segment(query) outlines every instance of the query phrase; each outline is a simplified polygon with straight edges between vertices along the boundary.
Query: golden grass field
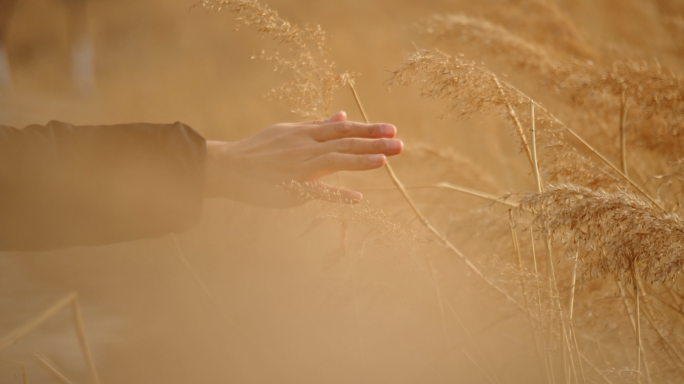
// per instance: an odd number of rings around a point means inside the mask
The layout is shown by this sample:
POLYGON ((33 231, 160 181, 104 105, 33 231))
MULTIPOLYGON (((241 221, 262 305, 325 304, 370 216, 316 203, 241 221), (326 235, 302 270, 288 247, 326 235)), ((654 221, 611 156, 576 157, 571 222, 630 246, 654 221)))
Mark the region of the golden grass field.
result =
MULTIPOLYGON (((0 97, 0 124, 22 126, 56 119, 78 124, 181 121, 213 140, 237 140, 278 122, 300 120, 303 114, 322 115, 344 109, 354 121, 363 119, 345 78, 336 76, 347 71, 360 74, 353 83, 369 119, 396 124, 407 151, 391 161, 396 177, 394 182, 383 169, 328 178, 363 191, 367 202, 358 207, 315 201, 287 211, 257 208, 228 201, 206 201, 201 225, 181 235, 100 247, 81 247, 48 253, 0 253, 0 337, 22 325, 71 292, 78 293, 93 359, 103 383, 676 383, 684 381, 684 289, 680 275, 684 261, 684 225, 681 206, 684 114, 684 5, 674 0, 441 0, 429 2, 403 0, 291 1, 226 1, 220 13, 193 6, 194 1, 92 0, 87 11, 95 50, 98 93, 93 97, 74 96, 69 89, 69 59, 64 12, 58 0, 20 0, 14 13, 8 46, 16 91, 0 97), (325 29, 334 68, 294 66, 315 86, 278 101, 263 96, 294 78, 286 62, 307 49, 321 62, 313 43, 277 44, 285 37, 307 37, 306 23, 325 29), (277 63, 250 58, 273 52, 275 46, 283 55, 277 63), (303 29, 284 29, 280 17, 303 29), (408 200, 394 186, 400 182, 407 187, 408 200), (335 80, 321 85, 313 72, 335 80), (314 95, 315 102, 302 102, 301 95, 314 95), (488 198, 463 193, 464 187, 488 198)), ((23 363, 30 383, 57 383, 32 354, 43 353, 78 384, 91 380, 69 312, 61 311, 20 341, 0 351, 0 383, 20 383, 23 363)))

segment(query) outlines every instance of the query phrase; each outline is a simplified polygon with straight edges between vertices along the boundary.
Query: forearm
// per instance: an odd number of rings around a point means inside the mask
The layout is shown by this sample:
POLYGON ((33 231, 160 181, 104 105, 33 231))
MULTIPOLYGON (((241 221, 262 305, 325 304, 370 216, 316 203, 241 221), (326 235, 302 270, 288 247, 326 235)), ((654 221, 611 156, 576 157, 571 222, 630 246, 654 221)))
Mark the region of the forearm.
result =
POLYGON ((97 245, 158 236, 187 229, 199 220, 203 195, 204 169, 206 152, 204 139, 190 128, 180 124, 131 124, 111 126, 75 126, 58 122, 51 122, 44 126, 33 125, 21 130, 0 126, 0 250, 41 250, 81 245, 97 245))

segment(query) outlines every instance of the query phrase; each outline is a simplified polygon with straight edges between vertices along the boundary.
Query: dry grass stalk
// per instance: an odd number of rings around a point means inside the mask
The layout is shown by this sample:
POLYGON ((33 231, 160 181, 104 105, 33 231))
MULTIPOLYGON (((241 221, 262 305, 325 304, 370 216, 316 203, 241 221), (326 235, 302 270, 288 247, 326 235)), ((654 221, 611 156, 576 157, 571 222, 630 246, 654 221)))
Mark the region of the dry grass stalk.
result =
POLYGON ((406 143, 406 146, 399 160, 405 164, 419 164, 430 170, 430 174, 442 181, 449 183, 454 183, 467 182, 470 186, 492 191, 497 191, 501 190, 500 183, 485 167, 460 153, 451 147, 438 147, 425 142, 412 142, 406 143))
POLYGON ((538 192, 541 193, 543 192, 543 186, 538 166, 537 154, 535 121, 534 112, 535 107, 533 102, 530 102, 530 142, 532 161, 532 166, 538 192))
POLYGON ((448 335, 448 331, 447 320, 443 300, 442 293, 437 284, 437 271, 432 260, 431 256, 426 254, 425 257, 427 260, 430 271, 431 280, 435 282, 434 287, 436 296, 438 303, 442 325, 442 330, 446 346, 453 360, 455 358, 452 346, 448 335))
MULTIPOLYGON (((555 273, 555 270, 553 261, 551 240, 548 233, 544 230, 549 277, 551 284, 550 288, 553 292, 550 292, 550 297, 559 296, 556 301, 559 319, 561 324, 563 349, 564 364, 566 364, 566 350, 569 354, 570 364, 574 372, 576 382, 577 380, 577 373, 575 370, 572 354, 572 349, 568 341, 565 323, 563 315, 555 273)), ((530 146, 532 157, 532 165, 538 192, 540 195, 543 191, 542 181, 539 172, 537 160, 535 117, 535 105, 533 101, 530 101, 530 146)), ((566 383, 569 381, 567 373, 566 375, 566 383)))
POLYGON ((20 362, 11 361, 11 360, 0 359, 0 361, 15 365, 19 365, 21 368, 21 376, 23 384, 28 384, 28 377, 27 372, 26 365, 20 362))
POLYGON ((579 355, 579 348, 573 320, 574 306, 576 287, 577 263, 577 259, 578 255, 576 253, 573 259, 573 263, 571 279, 571 290, 569 303, 568 318, 569 325, 570 329, 571 339, 573 341, 574 347, 578 354, 578 363, 580 370, 582 381, 585 384, 586 380, 582 363, 582 359, 579 355))
MULTIPOLYGON (((637 317, 636 321, 637 341, 641 347, 641 355, 643 355, 644 349, 640 341, 640 324, 638 318, 642 312, 648 322, 655 331, 662 343, 673 358, 676 367, 682 376, 684 376, 684 358, 673 343, 673 338, 666 334, 664 330, 661 329, 655 317, 648 309, 644 308, 644 311, 636 311, 637 317)), ((638 274, 635 273, 632 281, 635 286, 635 293, 627 291, 635 302, 635 305, 641 302, 637 294, 639 291, 643 291, 643 285, 638 274)), ((647 375, 651 376, 650 374, 647 368, 647 375)))
MULTIPOLYGON (((475 113, 495 112, 506 112, 509 107, 514 109, 532 103, 544 114, 543 118, 535 118, 561 127, 579 141, 605 164, 611 168, 617 175, 661 209, 665 209, 636 183, 625 175, 604 156, 577 133, 541 105, 512 85, 500 79, 498 86, 492 80, 496 75, 472 62, 438 51, 434 53, 426 50, 419 50, 411 55, 392 71, 387 87, 394 85, 406 86, 416 81, 419 77, 423 77, 419 90, 423 98, 448 100, 445 116, 458 109, 461 117, 475 113)), ((565 151, 575 152, 575 159, 583 157, 566 146, 565 151)), ((553 145, 561 144, 558 139, 551 138, 553 145)), ((524 134, 519 140, 524 150, 524 134)), ((553 136, 549 131, 544 134, 553 136)), ((601 173, 595 169, 594 173, 601 173)))
POLYGON ((446 15, 435 15, 418 23, 416 27, 419 33, 433 38, 438 41, 443 40, 453 41, 455 39, 464 44, 474 45, 489 52, 512 62, 515 67, 547 73, 553 72, 557 68, 561 66, 559 62, 552 58, 546 49, 536 44, 530 42, 513 34, 503 27, 490 22, 484 19, 472 17, 462 14, 450 14, 446 15))
MULTIPOLYGON (((452 184, 450 183, 441 182, 432 184, 414 185, 404 186, 405 189, 413 189, 436 188, 452 190, 472 196, 478 197, 492 202, 501 204, 509 207, 516 208, 520 205, 516 203, 507 201, 505 197, 499 197, 469 188, 452 184)), ((363 191, 395 190, 395 188, 374 188, 372 189, 364 189, 363 191)))
MULTIPOLYGON (((549 338, 560 337, 576 381, 585 376, 581 363, 586 362, 605 382, 610 382, 606 375, 580 353, 573 323, 575 308, 575 281, 577 277, 613 274, 637 284, 641 277, 654 281, 673 281, 681 267, 682 222, 677 215, 666 215, 660 201, 651 197, 641 185, 628 177, 627 146, 636 148, 634 140, 642 140, 646 148, 673 147, 666 150, 676 154, 680 132, 684 132, 684 101, 681 78, 660 68, 633 61, 616 61, 610 69, 587 61, 568 59, 573 56, 585 59, 591 56, 591 49, 585 45, 574 27, 554 6, 543 0, 512 0, 516 6, 506 8, 507 13, 528 12, 532 20, 517 28, 503 12, 494 18, 498 24, 462 15, 436 17, 424 23, 423 29, 440 38, 458 36, 466 43, 477 43, 486 50, 504 54, 514 66, 538 72, 572 97, 576 107, 588 102, 599 112, 579 114, 586 122, 596 117, 603 120, 589 126, 614 126, 620 118, 619 145, 616 130, 611 129, 612 149, 602 141, 595 147, 539 103, 480 65, 440 52, 417 51, 393 73, 389 83, 407 85, 420 76, 423 80, 420 90, 423 97, 445 100, 448 104, 445 114, 504 113, 510 118, 535 175, 538 193, 523 198, 520 210, 531 210, 545 235, 549 268, 547 314, 543 308, 541 290, 532 240, 539 319, 548 382, 554 381, 552 356, 545 339, 545 328, 549 338), (572 270, 568 334, 554 270, 551 240, 554 236, 566 243, 566 252, 576 255, 572 270), (594 164, 565 141, 562 132, 568 132, 605 165, 594 164), (618 188, 627 185, 644 195, 651 204, 618 188), (544 317, 558 313, 562 335, 544 317), (615 154, 618 147, 622 165, 616 168, 604 153, 615 154), (547 182, 567 181, 584 187, 562 185, 557 189, 547 182), (528 140, 523 124, 529 122, 533 136, 528 140), (578 356, 579 376, 572 357, 578 356), (632 126, 635 132, 627 139, 626 133, 632 126), (566 58, 563 65, 551 56, 566 58), (529 33, 540 28, 544 33, 529 33)), ((273 95, 290 103, 294 111, 306 116, 322 117, 329 106, 335 88, 348 83, 365 121, 369 121, 356 93, 351 75, 334 75, 334 64, 329 59, 325 36, 320 27, 298 28, 279 17, 275 12, 252 1, 202 1, 207 8, 228 8, 245 24, 256 26, 260 33, 272 35, 279 44, 289 50, 259 57, 275 62, 279 69, 293 70, 295 80, 275 91, 273 95)), ((517 235, 511 226, 511 236, 518 259, 518 269, 525 305, 521 306, 452 244, 444 233, 437 230, 409 196, 408 188, 446 188, 514 207, 519 205, 485 193, 447 183, 404 186, 388 163, 386 169, 394 184, 422 224, 477 275, 532 317, 528 307, 517 235)), ((670 330, 660 325, 657 310, 650 311, 641 287, 634 298, 640 301, 638 306, 670 353, 681 360, 678 341, 667 341, 670 330)), ((351 220, 368 221, 369 212, 352 208, 343 202, 326 217, 347 223, 351 220)), ((642 163, 634 161, 630 169, 638 178, 644 174, 642 163)), ((390 234, 402 231, 387 230, 383 220, 377 220, 378 228, 390 234)), ((435 281, 434 270, 431 265, 433 282, 439 298, 443 298, 435 281)), ((645 357, 643 344, 636 349, 639 357, 645 357)), ((444 327, 444 309, 440 300, 440 310, 444 327)), ((646 373, 650 380, 648 365, 644 362, 646 373)), ((559 268, 559 277, 563 278, 564 269, 559 268)), ((455 312, 445 297, 444 302, 455 312)))
POLYGON ((525 307, 530 323, 532 323, 531 316, 529 309, 529 304, 526 292, 523 276, 523 267, 519 244, 516 231, 514 225, 512 215, 512 210, 509 210, 509 225, 511 234, 511 238, 517 262, 520 275, 520 279, 521 291, 523 295, 524 301, 523 303, 525 307))
MULTIPOLYGON (((230 325, 242 333, 255 348, 260 355, 265 356, 270 356, 270 350, 262 346, 252 334, 248 330, 241 326, 222 311, 216 300, 209 290, 209 288, 201 277, 195 270, 189 262, 186 257, 175 234, 170 234, 175 247, 177 256, 192 277, 200 287, 207 298, 220 317, 230 325)), ((281 374, 272 366, 269 359, 262 358, 262 363, 278 376, 281 374)))
POLYGON ((627 110, 627 100, 626 93, 623 91, 621 99, 620 127, 620 138, 621 160, 622 170, 623 174, 628 175, 626 141, 626 135, 628 127, 626 126, 627 110))
POLYGON ((549 382, 555 384, 555 380, 551 358, 550 351, 547 347, 544 335, 544 321, 541 298, 541 292, 539 280, 539 275, 538 271, 533 228, 530 228, 531 245, 532 257, 533 255, 534 268, 535 284, 537 288, 537 301, 539 312, 539 317, 543 347, 545 352, 545 362, 548 379, 549 382))
POLYGON ((681 271, 684 264, 684 222, 675 214, 667 214, 660 212, 633 194, 623 192, 615 193, 608 193, 570 185, 562 185, 549 189, 541 194, 527 195, 520 203, 521 210, 531 212, 536 216, 535 221, 568 244, 567 252, 574 252, 579 249, 580 261, 585 273, 590 276, 603 276, 614 274, 624 279, 630 280, 631 270, 638 256, 640 261, 638 273, 644 280, 661 282, 672 281, 681 271))
POLYGON ((564 74, 558 74, 558 79, 576 104, 581 106, 588 100, 595 100, 597 95, 605 94, 611 96, 614 104, 620 106, 622 132, 631 127, 623 125, 626 118, 626 102, 630 103, 634 135, 633 144, 652 150, 657 150, 661 157, 666 156, 673 160, 679 158, 683 153, 681 149, 684 141, 684 119, 681 114, 684 110, 684 77, 663 69, 657 61, 653 64, 630 60, 614 61, 611 66, 605 68, 590 64, 585 64, 564 74))
POLYGON ((593 58, 596 54, 591 46, 586 40, 582 32, 575 26, 574 22, 553 3, 545 0, 511 0, 504 3, 493 3, 491 9, 485 10, 484 15, 487 19, 495 22, 510 30, 514 30, 524 38, 559 53, 570 57, 585 58, 593 58))
POLYGON ((0 350, 8 347, 24 337, 34 330, 57 313, 68 306, 72 307, 73 319, 81 347, 92 382, 96 384, 100 383, 99 377, 97 373, 85 332, 82 315, 78 301, 78 295, 74 291, 58 301, 32 320, 17 328, 0 339, 0 350))
MULTIPOLYGON (((621 297, 629 318, 636 338, 640 338, 640 332, 637 332, 637 328, 636 321, 635 317, 628 304, 627 298, 623 284, 619 279, 615 279, 619 289, 621 297)), ((645 349, 641 344, 641 355, 644 360, 644 365, 647 375, 649 382, 652 382, 650 374, 650 370, 646 356, 645 349)))
MULTIPOLYGON (((524 307, 521 305, 502 288, 497 285, 492 279, 481 271, 478 267, 473 264, 471 260, 451 243, 446 236, 439 231, 430 223, 426 217, 415 204, 404 187, 402 182, 397 177, 388 160, 385 164, 385 168, 393 183, 400 192, 418 218, 421 223, 432 233, 452 252, 465 262, 466 266, 489 285, 517 307, 524 311, 524 307)), ((363 108, 352 82, 350 86, 356 102, 363 116, 366 123, 370 122, 363 108)))
MULTIPOLYGON (((672 159, 681 158, 684 139, 684 119, 682 113, 684 91, 682 77, 662 69, 656 60, 655 65, 631 60, 617 60, 605 68, 588 60, 569 59, 562 63, 553 59, 547 50, 554 47, 544 47, 513 34, 503 27, 486 20, 459 14, 443 16, 438 15, 419 23, 418 30, 439 40, 455 39, 506 60, 516 68, 532 70, 554 86, 557 91, 568 92, 577 105, 581 105, 588 99, 592 104, 592 111, 585 111, 586 115, 594 114, 598 103, 611 110, 613 105, 620 104, 620 144, 623 175, 627 175, 626 160, 627 130, 634 128, 635 135, 630 141, 633 145, 655 151, 661 156, 665 153, 672 159), (634 100, 633 124, 625 125, 627 100, 634 100), (610 99, 601 98, 606 94, 610 99)), ((680 22, 666 22, 666 26, 679 26, 680 22)), ((570 57, 583 57, 571 53, 570 57)), ((543 37, 549 33, 539 33, 543 37)), ((670 17, 667 21, 675 20, 670 17)))
POLYGON ((574 309, 575 294, 576 288, 576 284, 578 256, 578 252, 576 252, 573 258, 573 263, 571 279, 571 290, 568 314, 569 312, 569 319, 572 321, 574 309))
MULTIPOLYGON (((659 325, 654 316, 651 309, 648 305, 644 305, 644 314, 652 327, 653 327, 675 357, 678 363, 675 363, 684 377, 684 356, 676 347, 673 343, 673 338, 666 335, 659 325)), ((636 272, 634 275, 635 293, 641 292, 645 292, 641 278, 636 272)))
POLYGON ((584 356, 585 355, 580 354, 581 359, 591 367, 607 384, 613 384, 605 374, 599 369, 588 359, 584 356))
MULTIPOLYGON (((636 267, 633 263, 632 269, 634 292, 635 301, 636 333, 637 346, 636 357, 636 371, 637 373, 641 372, 641 358, 642 344, 641 331, 640 312, 640 295, 637 282, 636 283, 637 275, 636 271, 636 267)), ((637 383, 640 383, 640 378, 641 377, 637 376, 637 383)))
POLYGON ((393 70, 387 82, 390 89, 393 85, 406 86, 416 81, 419 76, 424 78, 419 88, 421 97, 440 100, 447 100, 448 104, 444 116, 448 115, 457 110, 459 117, 479 113, 506 111, 507 105, 516 108, 527 103, 527 99, 502 82, 499 87, 493 80, 497 76, 482 68, 474 62, 468 61, 460 57, 452 56, 438 50, 434 52, 420 49, 409 55, 397 68, 393 70), (501 88, 505 91, 502 95, 501 88))
POLYGON ((338 88, 352 81, 355 75, 350 73, 337 74, 335 70, 336 64, 329 57, 330 52, 325 31, 318 25, 307 25, 300 27, 285 20, 274 10, 253 0, 204 0, 194 5, 217 11, 225 10, 235 15, 242 24, 253 27, 263 36, 268 35, 277 43, 272 53, 263 52, 256 58, 275 63, 275 71, 291 71, 294 80, 286 82, 280 87, 272 90, 268 95, 274 99, 283 100, 292 108, 292 112, 300 115, 304 118, 326 118, 329 114, 334 91, 338 88))
POLYGON ((328 219, 345 224, 350 223, 363 226, 366 231, 376 233, 389 244, 401 244, 410 248, 414 247, 413 241, 415 240, 411 233, 400 224, 391 220, 384 211, 371 207, 366 201, 358 204, 343 199, 338 192, 333 192, 314 181, 301 183, 293 181, 282 186, 285 193, 293 194, 302 201, 312 201, 308 208, 316 211, 317 215, 314 221, 305 234, 328 219))
POLYGON ((468 359, 482 374, 491 384, 501 384, 493 378, 489 376, 489 375, 473 358, 463 350, 462 351, 462 352, 468 359))
POLYGON ((364 363, 365 359, 365 351, 364 344, 361 327, 361 321, 360 317, 358 299, 356 283, 355 279, 354 268, 350 269, 350 276, 354 301, 354 306, 355 320, 358 340, 359 354, 359 361, 364 363))
MULTIPOLYGON (((524 131, 515 111, 511 105, 507 100, 505 104, 507 112, 513 123, 516 130, 521 141, 521 144, 526 154, 531 166, 534 166, 534 164, 529 144, 528 145, 524 131)), ((493 77, 494 82, 502 97, 506 98, 505 92, 499 81, 497 77, 493 77)))
MULTIPOLYGON (((542 356, 539 346, 536 334, 534 331, 534 323, 530 309, 530 305, 524 280, 524 271, 521 253, 516 229, 513 221, 512 210, 509 209, 509 226, 511 234, 511 238, 515 255, 516 256, 521 290, 523 297, 523 302, 530 325, 532 329, 532 336, 537 353, 537 357, 541 360, 546 358, 542 356)), ((543 331, 542 336, 543 338, 543 331)))
POLYGON ((34 356, 41 364, 53 377, 59 381, 64 384, 75 384, 74 381, 69 378, 59 369, 55 363, 42 354, 38 353, 35 353, 34 356))

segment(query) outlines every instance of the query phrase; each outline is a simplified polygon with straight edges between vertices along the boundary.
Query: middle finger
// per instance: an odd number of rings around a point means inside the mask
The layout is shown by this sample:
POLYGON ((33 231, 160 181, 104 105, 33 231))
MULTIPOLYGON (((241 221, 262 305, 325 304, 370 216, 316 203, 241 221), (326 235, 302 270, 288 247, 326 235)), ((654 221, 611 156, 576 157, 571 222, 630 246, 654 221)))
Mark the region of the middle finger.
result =
POLYGON ((339 139, 327 141, 316 146, 316 156, 333 152, 349 154, 383 154, 390 156, 399 154, 403 149, 403 144, 401 140, 395 139, 374 139, 352 138, 339 139))
POLYGON ((313 139, 320 142, 345 138, 357 137, 362 138, 393 138, 396 134, 396 129, 393 125, 380 123, 378 124, 367 124, 356 122, 346 121, 323 124, 313 127, 310 132, 313 139))

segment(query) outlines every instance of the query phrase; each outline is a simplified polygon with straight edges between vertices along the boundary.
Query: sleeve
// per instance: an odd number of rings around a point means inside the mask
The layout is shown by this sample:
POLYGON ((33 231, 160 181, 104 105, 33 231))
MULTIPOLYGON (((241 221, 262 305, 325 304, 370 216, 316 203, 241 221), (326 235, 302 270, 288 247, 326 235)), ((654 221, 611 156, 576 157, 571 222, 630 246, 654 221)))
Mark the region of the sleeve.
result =
POLYGON ((20 129, 0 125, 0 250, 13 251, 38 251, 82 245, 98 245, 159 236, 183 231, 199 222, 202 201, 206 142, 197 132, 182 124, 133 124, 102 126, 76 126, 52 120, 45 126, 33 125, 20 129))

